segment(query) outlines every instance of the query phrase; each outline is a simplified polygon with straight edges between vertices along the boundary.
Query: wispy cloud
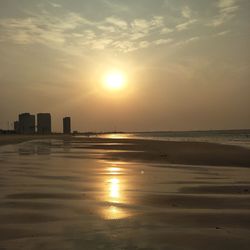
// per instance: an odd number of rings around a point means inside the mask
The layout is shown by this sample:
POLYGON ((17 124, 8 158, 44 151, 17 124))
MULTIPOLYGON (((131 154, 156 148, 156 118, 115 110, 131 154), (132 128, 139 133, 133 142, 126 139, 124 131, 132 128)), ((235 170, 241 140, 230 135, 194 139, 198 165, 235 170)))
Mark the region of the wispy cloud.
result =
POLYGON ((160 39, 153 42, 157 45, 161 45, 168 44, 174 41, 172 40, 174 39, 168 38, 170 39, 160 39))
POLYGON ((125 12, 129 11, 129 10, 128 6, 127 6, 123 4, 120 3, 122 2, 116 3, 114 1, 106 0, 102 0, 103 2, 104 3, 111 9, 116 12, 125 12))
POLYGON ((179 32, 180 31, 188 29, 189 26, 197 22, 197 19, 192 19, 190 20, 185 22, 177 25, 176 28, 179 32))
MULTIPOLYGON (((26 18, 8 18, 0 19, 1 36, 0 41, 2 42, 6 41, 18 44, 42 44, 54 49, 59 49, 69 53, 79 54, 86 50, 114 50, 124 53, 157 46, 168 46, 171 44, 185 44, 198 39, 195 35, 190 32, 190 37, 183 37, 179 32, 190 29, 192 25, 198 22, 198 20, 189 6, 180 7, 181 17, 171 23, 168 18, 160 15, 142 18, 125 19, 121 16, 112 14, 107 16, 100 20, 92 19, 71 11, 68 11, 58 4, 53 2, 48 3, 54 7, 61 9, 58 15, 54 15, 50 8, 45 9, 41 8, 39 12, 25 12, 26 18)), ((220 1, 218 7, 222 13, 229 12, 228 8, 232 8, 236 0, 230 0, 231 4, 220 1)), ((107 0, 103 1, 108 5, 114 4, 107 0)))
POLYGON ((61 8, 62 6, 60 4, 52 2, 49 2, 50 5, 55 8, 61 8))
POLYGON ((235 16, 237 11, 239 8, 239 6, 237 4, 238 0, 218 0, 217 5, 217 6, 219 13, 212 21, 208 23, 209 26, 213 26, 215 27, 220 26, 226 23, 230 20, 235 16))
POLYGON ((34 43, 53 44, 61 44, 65 43, 68 38, 70 33, 79 26, 84 23, 88 23, 88 21, 75 13, 70 12, 64 19, 59 18, 48 15, 34 15, 26 18, 22 18, 17 19, 13 18, 9 18, 0 20, 0 26, 4 30, 5 34, 5 40, 10 40, 13 42, 20 44, 30 44, 34 43))
POLYGON ((43 11, 39 14, 29 13, 29 17, 23 18, 6 18, 0 20, 0 26, 3 30, 4 38, 0 40, 11 41, 18 44, 29 44, 40 43, 55 48, 60 49, 60 48, 69 50, 68 47, 74 48, 74 52, 78 48, 82 50, 83 48, 96 50, 113 49, 123 52, 127 52, 158 45, 166 43, 167 39, 163 36, 172 31, 165 26, 164 17, 160 16, 154 16, 150 19, 135 19, 129 22, 118 17, 114 16, 109 16, 100 21, 95 21, 87 19, 76 13, 72 12, 67 12, 63 17, 55 16, 46 11, 43 11), (157 38, 152 38, 152 34, 156 34, 157 38))
POLYGON ((219 0, 217 4, 220 9, 230 8, 230 7, 234 6, 237 1, 238 0, 219 0))
POLYGON ((131 27, 133 30, 134 31, 140 31, 144 33, 148 33, 151 30, 157 29, 163 27, 164 27, 164 17, 160 16, 154 16, 151 20, 141 19, 136 19, 131 23, 131 27))
POLYGON ((106 18, 106 22, 118 27, 119 28, 125 30, 129 27, 128 26, 127 22, 119 18, 111 16, 111 17, 106 18))
POLYGON ((174 30, 170 28, 166 27, 165 27, 163 28, 162 28, 160 33, 163 34, 167 34, 173 32, 174 30))
POLYGON ((182 10, 182 16, 186 18, 191 18, 191 10, 189 6, 185 6, 182 10))
POLYGON ((193 17, 193 12, 190 7, 186 5, 187 6, 184 6, 181 10, 182 22, 176 25, 176 27, 177 31, 181 31, 189 29, 191 25, 199 21, 197 19, 193 17))
POLYGON ((201 37, 197 36, 193 37, 192 37, 182 41, 178 42, 173 45, 176 47, 181 47, 194 42, 201 40, 201 37))
POLYGON ((215 35, 217 36, 224 36, 230 33, 232 31, 228 30, 227 30, 220 32, 215 35))

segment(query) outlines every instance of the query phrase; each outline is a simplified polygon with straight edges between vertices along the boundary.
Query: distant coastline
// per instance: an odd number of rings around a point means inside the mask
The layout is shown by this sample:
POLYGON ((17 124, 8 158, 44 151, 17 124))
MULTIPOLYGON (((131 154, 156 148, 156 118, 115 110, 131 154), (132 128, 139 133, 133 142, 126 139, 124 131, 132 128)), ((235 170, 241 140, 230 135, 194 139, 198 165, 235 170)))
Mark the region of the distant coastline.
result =
POLYGON ((245 147, 250 148, 250 129, 240 129, 236 130, 222 130, 188 131, 163 131, 125 132, 121 131, 99 132, 77 132, 69 134, 58 133, 44 134, 45 135, 37 134, 29 134, 25 135, 15 134, 0 134, 0 146, 10 144, 15 144, 33 140, 55 139, 62 140, 68 139, 72 137, 80 137, 105 139, 120 140, 126 139, 143 140, 159 141, 188 142, 205 142, 210 143, 231 145, 245 147))
POLYGON ((165 130, 167 131, 162 130, 156 131, 158 130, 146 131, 141 131, 127 132, 130 133, 224 133, 237 133, 241 132, 246 133, 250 133, 250 128, 248 129, 220 129, 202 130, 165 130))

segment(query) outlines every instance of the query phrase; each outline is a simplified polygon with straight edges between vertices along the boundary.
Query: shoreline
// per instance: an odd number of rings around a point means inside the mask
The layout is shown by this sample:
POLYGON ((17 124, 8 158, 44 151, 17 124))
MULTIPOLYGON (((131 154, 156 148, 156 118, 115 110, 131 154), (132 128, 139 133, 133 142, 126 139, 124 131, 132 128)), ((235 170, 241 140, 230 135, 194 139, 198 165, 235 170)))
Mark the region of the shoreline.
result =
POLYGON ((53 139, 66 140, 71 143, 73 148, 80 148, 84 147, 86 149, 103 151, 98 157, 107 160, 141 162, 152 163, 175 164, 209 166, 250 167, 250 149, 238 146, 221 144, 206 142, 186 142, 166 141, 152 140, 130 139, 115 139, 94 137, 90 138, 76 137, 71 135, 55 134, 50 135, 0 135, 0 146, 11 144, 16 144, 28 141, 44 139, 53 139))
MULTIPOLYGON (((86 148, 104 150, 104 159, 111 160, 137 161, 142 162, 174 164, 192 165, 215 166, 250 167, 250 150, 239 146, 225 145, 206 142, 187 142, 165 141, 144 140, 134 139, 109 139, 89 138, 91 139, 86 139, 82 142, 86 144, 86 148)), ((75 144, 76 143, 81 141, 74 139, 75 144)))
POLYGON ((14 144, 18 144, 24 142, 36 140, 45 139, 64 139, 72 137, 71 135, 57 134, 39 135, 40 134, 30 135, 18 135, 12 134, 14 135, 0 135, 0 147, 3 146, 14 144))

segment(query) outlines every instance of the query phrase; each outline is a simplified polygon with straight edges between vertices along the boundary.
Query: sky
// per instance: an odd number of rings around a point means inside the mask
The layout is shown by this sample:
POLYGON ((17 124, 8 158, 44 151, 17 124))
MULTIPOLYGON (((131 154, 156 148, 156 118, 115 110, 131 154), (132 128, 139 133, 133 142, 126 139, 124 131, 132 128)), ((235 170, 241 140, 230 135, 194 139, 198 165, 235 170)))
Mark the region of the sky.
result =
POLYGON ((51 112, 53 131, 62 130, 62 117, 71 115, 73 129, 80 131, 142 131, 231 129, 250 128, 250 31, 250 0, 83 0, 0 0, 0 128, 7 128, 9 122, 16 120, 19 113, 28 112, 32 113, 51 112), (123 73, 126 85, 120 90, 112 91, 104 87, 104 76, 115 70, 123 73))

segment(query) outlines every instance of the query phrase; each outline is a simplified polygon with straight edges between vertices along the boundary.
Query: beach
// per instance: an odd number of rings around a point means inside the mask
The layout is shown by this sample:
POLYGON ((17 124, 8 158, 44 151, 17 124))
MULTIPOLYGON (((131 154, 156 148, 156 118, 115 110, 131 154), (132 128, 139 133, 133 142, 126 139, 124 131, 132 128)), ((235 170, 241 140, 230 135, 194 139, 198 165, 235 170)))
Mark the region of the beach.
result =
POLYGON ((116 139, 108 138, 54 135, 45 137, 21 136, 0 136, 0 222, 0 250, 31 249, 157 249, 249 249, 250 239, 250 150, 242 147, 203 142, 175 142, 120 138, 116 139))
POLYGON ((141 139, 90 137, 84 136, 75 136, 59 134, 53 134, 51 135, 10 135, 0 136, 0 146, 3 145, 15 144, 27 141, 40 140, 62 140, 65 142, 74 143, 74 148, 81 148, 97 150, 105 150, 105 155, 101 156, 104 158, 114 160, 120 160, 146 162, 178 164, 195 165, 220 166, 227 166, 250 167, 250 149, 239 146, 231 145, 226 145, 215 143, 193 141, 193 142, 160 141, 156 140, 145 140, 141 139))
MULTIPOLYGON (((250 167, 250 150, 242 147, 203 142, 186 142, 164 141, 129 139, 123 139, 92 138, 88 139, 85 139, 86 148, 105 150, 107 159, 143 161, 150 162, 158 162, 174 164, 196 165, 219 166, 229 166, 250 167)), ((81 138, 76 137, 74 140, 77 146, 78 139, 81 144, 81 138)))
POLYGON ((21 135, 17 134, 7 135, 1 135, 0 133, 0 146, 14 144, 20 143, 28 141, 36 140, 53 139, 64 139, 72 137, 69 135, 57 134, 39 135, 38 134, 32 135, 21 135))

